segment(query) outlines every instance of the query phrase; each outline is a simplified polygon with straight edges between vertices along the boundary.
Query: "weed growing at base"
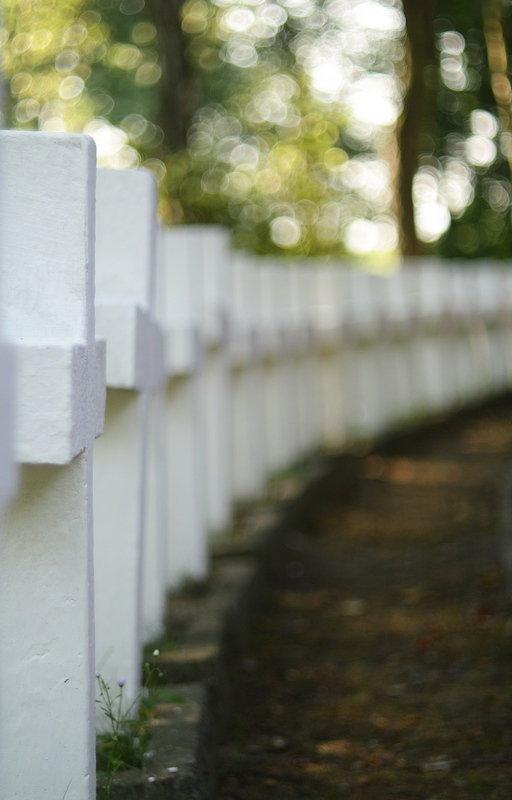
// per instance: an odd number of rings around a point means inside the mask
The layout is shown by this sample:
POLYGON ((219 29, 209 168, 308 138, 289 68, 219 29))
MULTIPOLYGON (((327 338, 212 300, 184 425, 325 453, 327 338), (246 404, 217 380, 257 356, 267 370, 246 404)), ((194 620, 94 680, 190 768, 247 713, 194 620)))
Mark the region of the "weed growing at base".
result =
MULTIPOLYGON (((141 769, 152 733, 152 722, 154 715, 154 708, 149 697, 149 687, 163 675, 159 668, 146 662, 144 666, 144 679, 141 691, 136 699, 127 710, 123 711, 123 697, 124 679, 117 679, 118 694, 114 696, 109 686, 97 672, 96 677, 100 691, 100 698, 96 701, 109 722, 110 730, 97 735, 96 752, 97 773, 102 777, 98 792, 98 800, 109 800, 116 774, 123 771, 133 769, 141 769)), ((155 651, 153 655, 158 656, 159 652, 155 651)))

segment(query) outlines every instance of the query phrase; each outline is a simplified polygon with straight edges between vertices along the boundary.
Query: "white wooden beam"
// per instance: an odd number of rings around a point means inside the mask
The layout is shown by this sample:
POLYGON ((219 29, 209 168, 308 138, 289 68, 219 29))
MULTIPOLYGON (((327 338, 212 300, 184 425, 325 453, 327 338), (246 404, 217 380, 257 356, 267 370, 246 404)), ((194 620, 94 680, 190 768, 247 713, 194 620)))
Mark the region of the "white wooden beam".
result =
POLYGON ((0 719, 0 797, 39 800, 43 797, 90 800, 95 796, 93 581, 92 576, 92 439, 101 427, 104 374, 101 380, 103 350, 94 341, 94 220, 95 148, 92 139, 84 136, 6 132, 0 134, 4 186, 0 215, 2 238, 1 280, 3 316, 6 334, 15 345, 18 367, 16 451, 21 464, 19 493, 6 515, 0 537, 0 685, 2 712, 0 719))

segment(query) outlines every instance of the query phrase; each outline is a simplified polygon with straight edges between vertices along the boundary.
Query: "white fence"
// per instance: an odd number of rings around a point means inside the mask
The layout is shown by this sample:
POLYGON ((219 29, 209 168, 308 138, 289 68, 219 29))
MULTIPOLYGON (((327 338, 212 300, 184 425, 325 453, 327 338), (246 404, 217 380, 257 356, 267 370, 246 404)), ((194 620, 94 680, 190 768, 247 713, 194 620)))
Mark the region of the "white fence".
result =
POLYGON ((1 133, 2 159, 0 298, 0 501, 3 511, 0 533, 0 796, 4 798, 85 800, 94 796, 94 673, 98 668, 108 683, 124 677, 128 703, 138 695, 142 644, 161 634, 165 594, 186 577, 203 578, 208 572, 208 541, 228 530, 235 502, 259 495, 269 475, 319 447, 338 448, 357 437, 376 434, 413 417, 450 409, 509 387, 512 379, 512 271, 500 264, 417 261, 386 277, 377 277, 337 262, 250 257, 230 252, 228 233, 216 227, 157 228, 155 184, 149 172, 96 171, 94 145, 86 136, 1 133))

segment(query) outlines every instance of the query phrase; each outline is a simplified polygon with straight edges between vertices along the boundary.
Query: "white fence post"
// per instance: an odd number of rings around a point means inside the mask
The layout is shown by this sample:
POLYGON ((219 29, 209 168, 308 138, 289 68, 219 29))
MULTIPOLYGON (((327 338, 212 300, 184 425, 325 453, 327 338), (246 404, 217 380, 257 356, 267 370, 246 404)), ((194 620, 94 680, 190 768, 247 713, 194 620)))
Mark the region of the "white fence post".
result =
POLYGON ((296 397, 289 398, 293 388, 288 360, 289 332, 286 323, 285 303, 286 299, 287 276, 272 259, 262 258, 260 264, 257 268, 260 285, 260 322, 262 354, 264 363, 263 378, 264 390, 266 460, 267 472, 271 474, 284 468, 289 464, 292 458, 293 443, 292 439, 295 428, 295 418, 293 412, 293 405, 296 401, 296 397))
MULTIPOLYGON (((415 391, 414 376, 412 330, 411 299, 408 290, 412 288, 412 282, 408 280, 408 269, 401 268, 382 280, 383 309, 384 313, 383 326, 385 332, 384 339, 384 368, 388 375, 387 385, 381 388, 387 394, 388 408, 388 419, 395 425, 401 420, 407 419, 413 411, 415 400, 415 391)), ((416 269, 416 265, 411 268, 411 274, 416 269)))
POLYGON ((229 351, 230 320, 228 316, 231 272, 230 265, 229 231, 218 226, 206 226, 195 226, 192 235, 199 238, 201 258, 200 271, 201 313, 200 326, 203 345, 203 356, 201 368, 201 387, 206 429, 207 493, 207 521, 210 534, 226 533, 232 519, 233 490, 232 483, 231 409, 231 393, 229 351))
MULTIPOLYGON (((0 526, 4 508, 14 492, 15 481, 14 454, 14 426, 15 422, 14 409, 14 366, 13 351, 9 344, 3 339, 3 318, 0 316, 0 526)), ((3 109, 3 87, 0 85, 0 127, 3 123, 2 113, 3 109)), ((0 177, 3 185, 2 163, 0 159, 0 177)), ((0 196, 0 203, 8 202, 8 198, 0 196)), ((0 284, 0 309, 1 307, 1 282, 0 284)), ((0 229, 0 243, 2 240, 2 233, 0 229)), ((0 252, 1 259, 4 253, 0 252)), ((0 71, 0 83, 2 77, 0 71)))
POLYGON ((374 291, 376 279, 367 273, 350 269, 349 274, 348 289, 349 295, 347 307, 346 330, 350 344, 349 348, 347 377, 348 387, 348 412, 350 419, 350 428, 355 434, 365 436, 374 434, 379 428, 383 414, 382 378, 380 372, 380 358, 374 346, 376 342, 380 344, 383 330, 379 294, 374 291))
POLYGON ((257 270, 252 259, 239 255, 232 260, 231 334, 230 342, 232 393, 232 428, 231 437, 233 449, 233 492, 236 500, 243 501, 256 497, 263 489, 266 481, 265 448, 265 426, 263 380, 261 353, 261 339, 258 326, 259 306, 259 288, 257 270))
POLYGON ((451 267, 453 295, 453 308, 455 324, 455 358, 457 381, 457 405, 462 405, 474 395, 475 380, 474 369, 474 351, 472 331, 472 302, 470 282, 470 267, 456 261, 451 267))
POLYGON ((496 290, 498 295, 496 315, 498 322, 498 329, 493 338, 493 346, 499 353, 494 366, 495 372, 501 373, 500 386, 505 389, 511 385, 512 374, 512 281, 510 271, 506 265, 501 265, 496 268, 496 290))
POLYGON ((492 347, 494 330, 496 323, 495 317, 499 304, 496 288, 496 268, 490 263, 477 262, 469 268, 470 296, 470 334, 474 367, 474 375, 477 391, 483 398, 491 393, 496 376, 493 367, 493 358, 492 347))
POLYGON ((499 321, 499 326, 501 334, 500 339, 500 350, 501 354, 504 386, 510 388, 512 385, 512 271, 505 264, 499 267, 500 274, 498 283, 499 289, 499 297, 496 315, 499 321))
POLYGON ((320 378, 317 389, 320 402, 320 429, 317 441, 323 446, 329 448, 341 447, 347 437, 347 431, 350 424, 349 405, 349 395, 355 388, 349 385, 348 375, 350 339, 347 335, 346 318, 346 309, 348 304, 349 280, 347 270, 331 263, 317 261, 313 268, 315 272, 315 289, 313 309, 314 340, 320 378))
POLYGON ((416 359, 415 372, 417 397, 423 413, 440 412, 444 406, 443 367, 444 357, 439 344, 445 322, 445 318, 440 306, 439 285, 439 276, 435 262, 431 259, 418 259, 412 264, 405 262, 404 269, 416 272, 417 296, 415 338, 413 358, 416 359))
MULTIPOLYGON (((314 267, 305 259, 294 264, 291 272, 292 310, 292 327, 296 353, 296 369, 298 404, 298 430, 297 435, 300 455, 306 456, 319 447, 321 440, 321 398, 320 385, 321 375, 319 354, 315 335, 314 316, 314 307, 316 296, 316 277, 314 267)), ((342 344, 338 341, 338 351, 342 344)))
MULTIPOLYGON (((142 634, 144 644, 156 640, 164 634, 165 607, 168 587, 167 574, 168 527, 167 502, 168 447, 166 438, 165 389, 163 381, 154 387, 149 395, 148 418, 147 494, 142 571, 142 634)), ((158 329, 154 338, 161 366, 159 370, 163 380, 164 346, 162 331, 158 329)))
POLYGON ((92 550, 92 440, 102 427, 104 349, 94 347, 94 214, 95 150, 93 141, 85 136, 4 132, 1 136, 4 184, 0 218, 2 233, 1 285, 6 334, 15 344, 17 368, 16 456, 21 465, 19 494, 6 514, 1 533, 0 572, 0 682, 2 701, 0 724, 0 795, 4 798, 90 800, 96 795, 94 744, 94 685, 92 550))
POLYGON ((2 513, 13 493, 16 481, 16 471, 14 467, 14 435, 15 415, 14 400, 15 380, 13 350, 8 343, 0 339, 0 527, 2 513))
MULTIPOLYGON (((156 223, 156 185, 152 174, 145 170, 121 171, 98 169, 97 216, 97 256, 96 301, 97 331, 107 339, 107 398, 104 436, 95 445, 94 499, 96 595, 96 668, 113 690, 119 677, 125 680, 123 695, 128 708, 136 698, 140 690, 142 651, 143 566, 147 505, 148 429, 148 407, 151 389, 158 385, 161 353, 153 312, 155 292, 156 223)), ((152 575, 161 595, 165 590, 164 575, 152 575)))
POLYGON ((159 249, 159 274, 158 313, 165 335, 165 367, 167 382, 165 394, 166 436, 168 459, 166 482, 167 521, 168 519, 166 569, 168 586, 175 589, 186 578, 200 580, 206 578, 208 565, 205 419, 199 374, 201 359, 199 274, 201 258, 199 242, 191 226, 175 226, 161 229, 159 249))
MULTIPOLYGON (((427 265, 427 277, 422 282, 421 295, 427 332, 430 339, 431 355, 431 362, 436 365, 432 369, 432 379, 437 381, 437 385, 433 386, 431 381, 430 395, 436 411, 446 411, 454 404, 456 377, 456 370, 453 361, 453 336, 454 322, 451 310, 452 302, 451 286, 449 270, 434 259, 422 260, 427 265)), ((415 263, 410 266, 412 270, 417 267, 415 263)))

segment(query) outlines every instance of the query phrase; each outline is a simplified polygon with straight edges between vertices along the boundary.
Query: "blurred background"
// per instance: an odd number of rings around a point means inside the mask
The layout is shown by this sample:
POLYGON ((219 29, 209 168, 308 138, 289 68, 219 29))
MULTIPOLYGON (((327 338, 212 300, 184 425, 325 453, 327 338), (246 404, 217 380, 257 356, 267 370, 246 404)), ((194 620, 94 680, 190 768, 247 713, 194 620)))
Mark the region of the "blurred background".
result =
POLYGON ((386 270, 399 255, 432 254, 459 258, 508 257, 512 246, 511 199, 512 129, 511 94, 507 51, 511 40, 512 8, 507 0, 272 0, 55 0, 4 0, 0 37, 6 93, 6 127, 52 131, 85 131, 96 139, 99 165, 123 169, 143 165, 154 171, 160 187, 160 214, 167 223, 219 222, 231 227, 235 246, 254 252, 299 255, 348 255, 370 260, 376 269, 386 270))

